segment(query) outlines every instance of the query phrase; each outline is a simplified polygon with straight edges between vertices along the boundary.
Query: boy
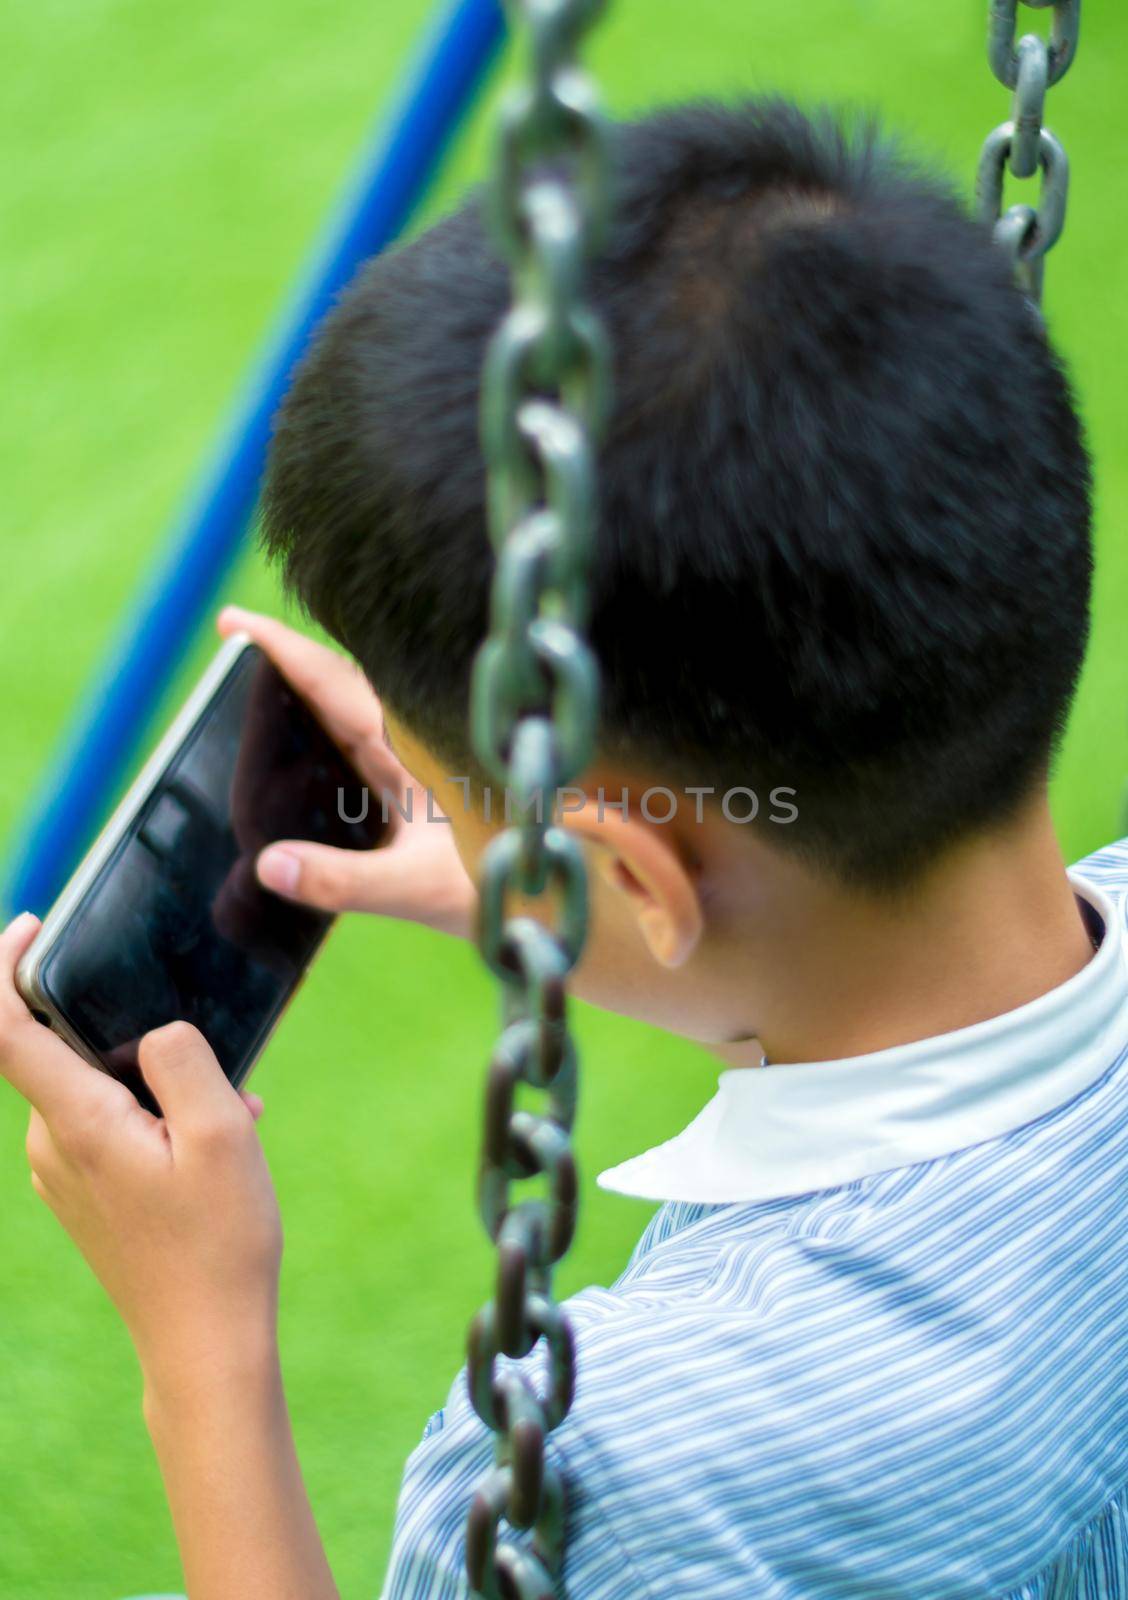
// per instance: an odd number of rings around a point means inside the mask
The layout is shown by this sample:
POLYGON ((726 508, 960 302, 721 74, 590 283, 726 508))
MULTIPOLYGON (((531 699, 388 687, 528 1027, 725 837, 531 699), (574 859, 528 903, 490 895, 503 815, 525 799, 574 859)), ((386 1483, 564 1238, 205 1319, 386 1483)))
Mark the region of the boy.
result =
MULTIPOLYGON (((1088 461, 1064 376, 1002 261, 949 197, 874 141, 774 103, 665 112, 618 136, 616 224, 591 286, 614 347, 616 407, 603 451, 591 632, 605 675, 599 754, 564 815, 595 871, 593 937, 574 986, 588 998, 700 1040, 734 1069, 684 1134, 602 1176, 605 1186, 664 1202, 618 1283, 574 1297, 581 1380, 574 1409, 549 1445, 569 1493, 565 1590, 573 1599, 1128 1596, 1128 1262, 1119 1240, 1128 1176, 1128 988, 1122 939, 1128 851, 1112 847, 1067 876, 1048 815, 1047 774, 1085 651, 1090 573, 1088 461), (638 799, 657 786, 680 797, 668 823, 650 820, 638 799)), ((483 347, 506 302, 505 280, 474 203, 368 269, 327 322, 280 415, 265 500, 266 540, 297 593, 364 671, 263 618, 225 612, 221 629, 248 628, 316 709, 375 789, 432 788, 452 826, 431 826, 422 804, 370 858, 279 844, 259 857, 265 885, 315 905, 408 917, 466 935, 474 912, 473 868, 493 830, 475 783, 465 809, 447 775, 474 772, 465 736, 469 663, 485 628, 489 573, 475 409, 483 347)), ((0 1061, 34 1106, 28 1144, 34 1180, 102 1278, 134 1335, 192 1600, 313 1600, 334 1594, 291 1444, 273 1340, 279 1224, 252 1118, 197 1035, 177 1024, 143 1041, 141 1063, 166 1116, 160 1122, 31 1022, 10 983, 35 921, 20 919, 0 940, 0 1061)), ((461 1596, 464 1511, 493 1450, 458 1381, 407 1468, 386 1600, 461 1596)))

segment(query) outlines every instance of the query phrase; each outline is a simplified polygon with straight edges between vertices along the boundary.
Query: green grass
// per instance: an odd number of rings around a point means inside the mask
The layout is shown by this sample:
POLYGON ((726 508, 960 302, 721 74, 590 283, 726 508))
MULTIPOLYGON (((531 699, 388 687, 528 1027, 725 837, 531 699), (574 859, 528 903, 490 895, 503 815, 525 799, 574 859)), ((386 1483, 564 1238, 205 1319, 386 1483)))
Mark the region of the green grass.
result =
MULTIPOLYGON (((0 834, 10 831, 72 708, 86 686, 373 117, 393 89, 427 11, 421 0, 221 0, 168 7, 137 0, 41 0, 3 16, 2 347, 0 662, 0 834)), ((312 1495, 346 1600, 378 1593, 401 1463, 457 1369, 464 1321, 486 1292, 489 1262, 470 1208, 480 1077, 493 1000, 471 952, 417 930, 358 923, 341 927, 255 1080, 269 1104, 264 1133, 288 1224, 282 1339, 296 1426, 312 1495)), ((139 1418, 137 1379, 125 1338, 101 1294, 27 1184, 22 1153, 23 1108, 5 1093, 0 1117, 0 1600, 98 1600, 178 1586, 177 1561, 157 1476, 139 1418)), ((879 108, 962 181, 969 181, 981 139, 1008 105, 982 58, 983 0, 920 7, 897 0, 793 0, 793 4, 620 0, 592 53, 613 109, 621 113, 690 94, 776 89, 879 108)), ((1078 66, 1052 97, 1052 118, 1075 164, 1066 237, 1049 264, 1047 310, 1081 392, 1099 465, 1099 581, 1091 658, 1055 790, 1068 850, 1077 855, 1113 836, 1128 759, 1128 657, 1121 619, 1128 608, 1128 465, 1119 447, 1128 409, 1118 353, 1128 348, 1128 168, 1116 159, 1119 105, 1128 57, 1128 13, 1107 4, 1089 8, 1078 66)), ((589 1183, 585 1217, 565 1286, 615 1275, 647 1210, 592 1191, 598 1167, 674 1131, 710 1092, 715 1068, 702 1054, 629 1023, 585 1012, 580 1022, 587 1071, 580 1148, 589 1183)), ((480 174, 489 140, 485 107, 454 150, 434 206, 480 174)), ((277 608, 272 580, 251 555, 226 589, 229 597, 277 608)))

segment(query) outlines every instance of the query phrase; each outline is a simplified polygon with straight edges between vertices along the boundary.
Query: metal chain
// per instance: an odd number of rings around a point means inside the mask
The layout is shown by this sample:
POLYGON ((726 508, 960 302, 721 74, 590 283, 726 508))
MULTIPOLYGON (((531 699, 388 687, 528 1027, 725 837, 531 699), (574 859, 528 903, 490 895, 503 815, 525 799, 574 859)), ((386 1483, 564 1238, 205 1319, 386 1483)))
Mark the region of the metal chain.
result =
POLYGON ((1054 9, 1050 41, 1031 33, 1015 42, 1018 0, 989 0, 988 58, 996 79, 1014 91, 1011 119, 994 129, 985 141, 979 162, 976 187, 977 209, 984 220, 993 223, 996 241, 1009 253, 1021 286, 1036 304, 1041 298, 1045 256, 1059 238, 1064 224, 1069 175, 1067 154, 1059 141, 1043 123, 1046 90, 1060 81, 1074 61, 1079 34, 1080 0, 1021 0, 1033 9, 1054 9), (1038 205, 1016 204, 1003 211, 1004 184, 1007 167, 1015 178, 1026 179, 1041 171, 1038 205))
POLYGON ((585 864, 576 843, 553 822, 555 793, 588 765, 594 746, 599 681, 594 657, 583 639, 594 502, 594 454, 608 389, 608 358, 600 328, 581 298, 584 267, 601 238, 607 207, 605 140, 592 83, 578 65, 578 48, 605 0, 508 0, 528 52, 527 77, 503 108, 493 198, 495 233, 512 269, 513 301, 488 350, 483 376, 481 433, 487 469, 489 533, 497 555, 490 633, 474 663, 471 731, 485 772, 505 785, 507 821, 514 811, 517 823, 491 842, 482 865, 480 932, 481 954, 502 985, 503 1029, 489 1068, 479 1186, 481 1219, 498 1249, 496 1292, 470 1329, 467 1378, 472 1406, 496 1436, 496 1463, 475 1494, 466 1529, 466 1565, 471 1591, 487 1600, 552 1600, 562 1556, 565 1497, 560 1476, 546 1457, 546 1435, 564 1419, 573 1399, 576 1345, 567 1318, 551 1296, 552 1269, 569 1247, 575 1229, 577 1180, 570 1138, 576 1103, 576 1054, 565 1023, 565 981, 584 945, 588 918, 585 864), (514 914, 515 900, 552 893, 556 920, 514 914), (511 1364, 540 1344, 548 1355, 539 1385, 511 1364), (521 1085, 544 1096, 536 1113, 517 1107, 521 1085), (532 1179, 541 1198, 516 1198, 514 1185, 532 1179), (528 1543, 515 1542, 503 1526, 533 1532, 528 1543))

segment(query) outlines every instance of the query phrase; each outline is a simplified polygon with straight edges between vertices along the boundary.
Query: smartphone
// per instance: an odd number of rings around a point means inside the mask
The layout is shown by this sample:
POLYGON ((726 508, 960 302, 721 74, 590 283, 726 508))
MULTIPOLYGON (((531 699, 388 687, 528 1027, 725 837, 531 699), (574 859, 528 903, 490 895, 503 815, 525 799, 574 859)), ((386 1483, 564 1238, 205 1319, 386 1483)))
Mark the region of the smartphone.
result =
POLYGON ((332 916, 279 898, 257 883, 254 860, 265 845, 281 838, 302 838, 341 848, 372 849, 383 833, 380 804, 370 807, 362 780, 310 711, 257 646, 243 635, 228 641, 59 898, 19 966, 16 984, 33 1013, 90 1062, 126 1083, 148 1109, 159 1111, 138 1069, 138 1043, 145 1034, 173 1020, 187 1020, 205 1035, 230 1081, 238 1087, 247 1076, 330 929, 332 916))

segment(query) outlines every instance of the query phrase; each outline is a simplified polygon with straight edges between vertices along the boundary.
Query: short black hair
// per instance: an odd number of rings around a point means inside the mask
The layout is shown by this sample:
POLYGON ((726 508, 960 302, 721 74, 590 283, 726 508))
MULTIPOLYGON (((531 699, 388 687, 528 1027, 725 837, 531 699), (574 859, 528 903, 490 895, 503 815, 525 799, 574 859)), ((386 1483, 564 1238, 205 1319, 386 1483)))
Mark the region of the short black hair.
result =
MULTIPOLYGON (((1086 643, 1091 572, 1089 465, 1063 369, 986 228, 870 125, 774 100, 673 107, 615 130, 615 214, 609 242, 590 274, 590 296, 611 337, 615 409, 602 445, 591 630, 603 674, 601 751, 689 785, 794 786, 799 820, 770 834, 859 885, 903 885, 950 843, 1011 814, 1048 766, 1070 702, 1086 643)), ((263 500, 265 541, 309 611, 354 654, 397 715, 458 772, 473 770, 466 728, 471 660, 485 630, 491 569, 477 424, 479 378, 486 344, 507 303, 507 279, 476 195, 424 234, 368 264, 323 325, 279 413, 263 500)))

